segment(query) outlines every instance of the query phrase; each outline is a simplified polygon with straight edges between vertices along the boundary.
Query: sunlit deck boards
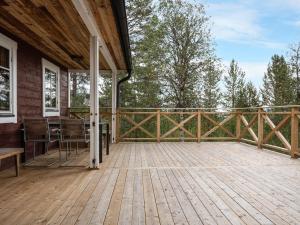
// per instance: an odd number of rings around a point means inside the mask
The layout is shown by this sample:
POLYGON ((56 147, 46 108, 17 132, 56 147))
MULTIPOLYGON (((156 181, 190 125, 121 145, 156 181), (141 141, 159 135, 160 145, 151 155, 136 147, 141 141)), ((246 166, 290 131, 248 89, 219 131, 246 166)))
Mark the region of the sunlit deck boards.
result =
POLYGON ((236 143, 148 143, 114 144, 110 156, 105 159, 100 170, 94 170, 90 171, 80 167, 48 168, 44 169, 28 168, 21 170, 21 176, 17 178, 13 177, 13 171, 5 171, 0 173, 0 224, 60 224, 64 225, 73 224, 173 224, 270 224, 300 224, 300 161, 291 159, 287 156, 267 151, 258 150, 254 147, 236 143))

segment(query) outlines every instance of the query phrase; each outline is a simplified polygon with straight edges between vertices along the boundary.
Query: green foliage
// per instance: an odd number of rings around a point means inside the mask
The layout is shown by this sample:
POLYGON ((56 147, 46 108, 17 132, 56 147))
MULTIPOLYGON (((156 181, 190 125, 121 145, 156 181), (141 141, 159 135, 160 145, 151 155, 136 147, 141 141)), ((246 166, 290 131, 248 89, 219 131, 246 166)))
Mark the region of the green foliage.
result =
POLYGON ((261 91, 262 92, 263 104, 268 105, 287 105, 295 103, 295 83, 292 77, 291 71, 284 57, 278 55, 274 55, 271 60, 268 67, 267 73, 265 73, 263 80, 263 87, 261 91))
POLYGON ((99 101, 99 107, 111 107, 112 99, 112 81, 111 77, 102 77, 102 81, 100 85, 99 101))
POLYGON ((297 91, 296 97, 297 95, 296 103, 299 104, 300 104, 300 42, 296 43, 298 44, 294 44, 290 46, 289 53, 289 60, 290 68, 294 81, 296 88, 296 93, 297 91))
POLYGON ((254 86, 252 82, 248 81, 250 82, 247 82, 244 91, 246 97, 245 100, 246 105, 244 106, 246 107, 258 107, 260 104, 259 95, 258 91, 255 86, 254 86))
POLYGON ((163 96, 164 102, 168 105, 178 107, 195 107, 200 105, 200 99, 198 91, 198 85, 201 80, 201 75, 205 68, 205 64, 209 59, 214 57, 211 36, 209 28, 208 18, 202 4, 194 4, 183 1, 169 1, 161 1, 159 7, 159 13, 161 20, 161 29, 165 32, 161 44, 163 47, 162 51, 163 55, 161 62, 163 65, 160 75, 163 92, 166 94, 163 96))
POLYGON ((228 74, 224 77, 225 87, 226 90, 224 94, 224 104, 226 107, 233 108, 241 107, 241 103, 242 104, 245 97, 244 95, 245 79, 245 72, 242 71, 237 62, 233 59, 230 64, 230 67, 228 71, 228 74))
MULTIPOLYGON (((300 44, 291 46, 289 56, 289 62, 286 62, 283 56, 273 56, 263 80, 263 87, 259 94, 252 82, 246 82, 245 73, 239 66, 237 61, 233 60, 227 73, 224 77, 224 94, 220 86, 223 71, 223 67, 215 52, 213 39, 210 30, 211 23, 205 11, 205 7, 200 3, 180 0, 128 0, 126 5, 133 63, 133 69, 132 78, 121 85, 120 102, 122 107, 198 107, 213 108, 218 107, 222 104, 233 108, 257 106, 261 105, 261 97, 265 105, 282 105, 300 103, 300 80, 299 76, 300 66, 300 44), (298 86, 298 100, 296 100, 296 90, 298 86)), ((76 74, 71 79, 71 92, 72 106, 81 106, 88 105, 89 92, 88 87, 88 79, 84 75, 76 74)), ((111 78, 106 76, 100 86, 100 106, 111 106, 111 78)), ((126 73, 117 76, 120 80, 126 73)))
POLYGON ((213 59, 207 61, 204 69, 202 79, 201 77, 200 96, 200 103, 202 107, 207 108, 214 108, 218 107, 221 102, 221 97, 222 97, 219 85, 220 83, 222 70, 221 69, 220 70, 221 66, 218 59, 213 59))
POLYGON ((70 93, 71 103, 71 107, 77 107, 88 106, 89 104, 89 78, 88 74, 84 73, 71 73, 70 78, 70 89, 71 87, 70 93))
POLYGON ((131 80, 122 85, 121 89, 120 100, 121 106, 133 107, 137 106, 142 107, 160 107, 160 86, 158 78, 158 68, 160 65, 159 60, 160 44, 159 40, 160 38, 159 21, 155 13, 155 9, 152 3, 152 0, 127 0, 128 24, 131 44, 131 48, 133 59, 133 71, 131 80))

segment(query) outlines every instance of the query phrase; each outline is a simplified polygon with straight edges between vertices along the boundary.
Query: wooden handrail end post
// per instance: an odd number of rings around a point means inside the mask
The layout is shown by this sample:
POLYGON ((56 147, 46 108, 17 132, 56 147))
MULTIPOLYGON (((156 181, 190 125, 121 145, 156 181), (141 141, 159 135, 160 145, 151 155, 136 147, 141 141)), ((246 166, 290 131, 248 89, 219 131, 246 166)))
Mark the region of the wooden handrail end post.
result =
POLYGON ((197 142, 200 143, 201 141, 201 112, 202 111, 198 110, 197 115, 197 142))
POLYGON ((161 118, 160 109, 158 109, 157 112, 157 121, 156 125, 157 131, 157 142, 160 143, 160 140, 161 132, 160 124, 161 120, 160 122, 161 118))
POLYGON ((297 112, 298 114, 299 110, 297 107, 293 107, 291 113, 291 157, 293 158, 297 158, 298 147, 299 143, 299 122, 297 112))
POLYGON ((263 110, 264 109, 260 108, 258 110, 258 140, 257 144, 259 149, 262 149, 263 142, 264 130, 264 123, 263 114, 263 110))
POLYGON ((241 140, 241 112, 242 111, 238 110, 236 112, 236 138, 239 143, 241 140))

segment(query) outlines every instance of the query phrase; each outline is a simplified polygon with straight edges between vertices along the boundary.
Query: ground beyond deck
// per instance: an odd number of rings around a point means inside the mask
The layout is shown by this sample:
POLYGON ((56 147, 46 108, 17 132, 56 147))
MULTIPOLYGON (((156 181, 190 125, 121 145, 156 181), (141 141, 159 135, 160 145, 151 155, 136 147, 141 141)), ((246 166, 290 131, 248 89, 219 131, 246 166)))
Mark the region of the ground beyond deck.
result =
MULTIPOLYGON (((88 170, 83 167, 37 168, 22 168, 20 178, 13 177, 13 170, 4 171, 0 173, 0 224, 7 225, 59 224, 63 225, 80 224, 118 224, 122 225, 133 224, 218 224, 222 225, 231 224, 300 224, 300 161, 292 159, 288 156, 264 150, 259 150, 253 146, 235 143, 125 143, 112 146, 111 155, 105 158, 100 170, 88 170)), ((82 159, 86 158, 86 153, 82 153, 82 159)))

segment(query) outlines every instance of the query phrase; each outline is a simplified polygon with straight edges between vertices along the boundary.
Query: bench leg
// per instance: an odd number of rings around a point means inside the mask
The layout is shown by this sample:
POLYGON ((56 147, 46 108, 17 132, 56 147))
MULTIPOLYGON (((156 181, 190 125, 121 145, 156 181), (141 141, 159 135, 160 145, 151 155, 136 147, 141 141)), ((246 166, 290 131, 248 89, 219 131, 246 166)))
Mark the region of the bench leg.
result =
POLYGON ((18 154, 16 155, 15 156, 15 162, 16 176, 18 177, 19 176, 20 162, 20 155, 18 154))

